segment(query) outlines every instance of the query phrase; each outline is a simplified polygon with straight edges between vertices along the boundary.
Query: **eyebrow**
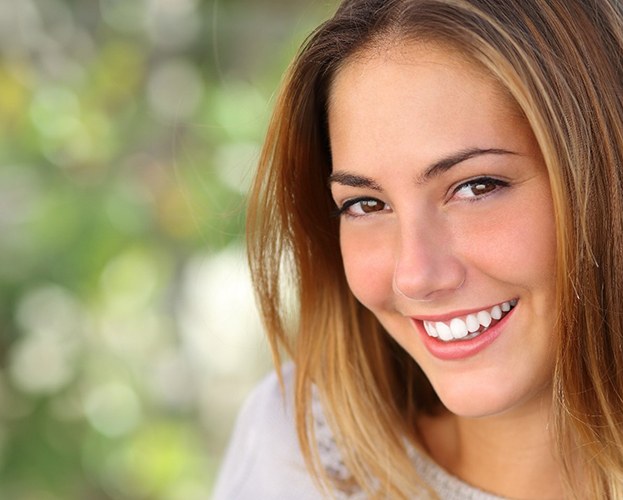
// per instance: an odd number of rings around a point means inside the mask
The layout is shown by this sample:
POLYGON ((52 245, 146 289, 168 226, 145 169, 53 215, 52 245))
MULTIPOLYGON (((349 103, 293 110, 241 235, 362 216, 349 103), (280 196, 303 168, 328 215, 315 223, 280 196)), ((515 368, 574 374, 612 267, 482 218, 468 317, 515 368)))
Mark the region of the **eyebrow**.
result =
MULTIPOLYGON (((478 156, 491 155, 517 155, 517 153, 503 149, 495 148, 481 149, 483 148, 469 148, 446 157, 432 164, 420 175, 416 179, 416 184, 421 184, 448 171, 453 167, 463 162, 478 156)), ((353 174, 346 172, 335 172, 330 175, 328 179, 328 184, 337 183, 348 186, 368 188, 377 191, 382 191, 381 186, 376 182, 370 178, 353 174)))

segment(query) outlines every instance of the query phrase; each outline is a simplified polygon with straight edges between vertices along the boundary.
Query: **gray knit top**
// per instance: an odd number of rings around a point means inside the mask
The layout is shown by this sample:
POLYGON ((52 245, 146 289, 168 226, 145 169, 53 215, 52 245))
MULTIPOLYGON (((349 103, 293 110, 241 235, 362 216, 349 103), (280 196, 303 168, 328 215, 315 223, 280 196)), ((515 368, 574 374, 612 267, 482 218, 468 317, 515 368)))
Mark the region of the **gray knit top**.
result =
MULTIPOLYGON (((359 500, 367 497, 359 491, 349 493, 333 492, 330 496, 320 491, 307 472, 297 439, 294 421, 293 403, 291 399, 293 380, 293 366, 289 365, 284 368, 286 398, 282 397, 276 374, 271 374, 260 383, 247 400, 237 420, 234 431, 213 492, 213 500, 314 500, 328 498, 359 500)), ((417 450, 411 448, 410 452, 416 471, 443 500, 503 500, 502 498, 472 487, 447 472, 417 450)), ((335 475, 347 478, 348 472, 343 463, 317 399, 313 405, 316 435, 323 465, 335 475)), ((423 492, 421 499, 427 498, 423 492)))

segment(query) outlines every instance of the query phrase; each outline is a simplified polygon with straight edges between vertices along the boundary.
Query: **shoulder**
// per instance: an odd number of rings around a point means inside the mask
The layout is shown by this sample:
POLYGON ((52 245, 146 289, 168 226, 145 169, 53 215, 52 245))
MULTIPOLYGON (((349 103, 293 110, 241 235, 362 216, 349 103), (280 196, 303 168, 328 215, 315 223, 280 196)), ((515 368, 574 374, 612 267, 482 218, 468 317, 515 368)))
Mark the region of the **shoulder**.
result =
MULTIPOLYGON (((234 431, 213 492, 212 500, 281 500, 285 498, 296 498, 300 500, 313 500, 327 497, 317 487, 308 473, 299 445, 296 430, 293 398, 294 380, 294 366, 290 364, 283 367, 284 391, 280 386, 277 375, 272 373, 265 377, 249 395, 238 416, 234 431)), ((501 500, 501 498, 473 488, 450 474, 414 448, 408 446, 415 472, 443 499, 501 500)), ((323 467, 334 476, 341 479, 347 479, 349 474, 343 463, 332 433, 328 426, 318 399, 314 397, 312 404, 316 440, 323 467)), ((334 498, 364 498, 363 491, 356 491, 347 496, 333 491, 334 498)))
POLYGON ((247 399, 238 417, 235 427, 215 488, 213 500, 279 499, 288 498, 295 494, 298 499, 316 499, 322 497, 306 470, 304 460, 298 442, 294 418, 293 389, 294 369, 292 365, 285 365, 283 369, 284 391, 282 391, 276 373, 271 373, 260 382, 247 399))

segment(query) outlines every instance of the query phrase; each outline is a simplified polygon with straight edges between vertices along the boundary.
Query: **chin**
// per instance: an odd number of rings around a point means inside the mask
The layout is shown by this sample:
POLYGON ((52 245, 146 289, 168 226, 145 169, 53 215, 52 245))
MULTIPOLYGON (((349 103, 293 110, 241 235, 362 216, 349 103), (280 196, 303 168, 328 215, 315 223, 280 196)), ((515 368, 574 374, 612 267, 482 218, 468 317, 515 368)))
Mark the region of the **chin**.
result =
POLYGON ((433 385, 443 405, 452 413, 460 417, 469 418, 483 418, 499 416, 511 413, 518 413, 535 408, 545 408, 549 406, 547 402, 551 401, 549 385, 532 391, 523 392, 508 386, 484 388, 479 386, 475 387, 456 386, 447 390, 442 387, 438 388, 433 385))
POLYGON ((505 401, 501 401, 491 400, 473 395, 466 394, 457 397, 451 396, 440 396, 440 400, 447 410, 460 417, 469 418, 485 418, 505 413, 513 405, 505 401))

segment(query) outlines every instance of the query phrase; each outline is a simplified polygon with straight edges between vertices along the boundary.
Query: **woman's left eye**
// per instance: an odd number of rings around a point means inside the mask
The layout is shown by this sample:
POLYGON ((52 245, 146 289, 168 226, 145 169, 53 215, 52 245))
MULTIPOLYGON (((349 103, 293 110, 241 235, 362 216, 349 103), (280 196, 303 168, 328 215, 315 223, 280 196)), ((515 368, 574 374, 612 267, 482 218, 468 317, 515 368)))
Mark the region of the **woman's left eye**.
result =
POLYGON ((457 197, 461 199, 467 199, 471 200, 478 199, 509 185, 508 182, 489 177, 482 177, 474 179, 462 183, 453 190, 453 197, 457 197))

